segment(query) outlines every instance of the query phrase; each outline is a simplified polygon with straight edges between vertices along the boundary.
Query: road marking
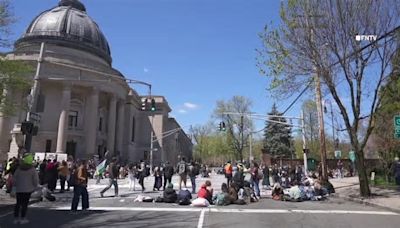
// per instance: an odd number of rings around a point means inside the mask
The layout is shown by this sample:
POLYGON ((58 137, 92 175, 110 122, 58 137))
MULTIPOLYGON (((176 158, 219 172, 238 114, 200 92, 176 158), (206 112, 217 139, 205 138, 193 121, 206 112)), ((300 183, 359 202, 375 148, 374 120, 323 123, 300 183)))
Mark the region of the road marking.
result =
POLYGON ((372 215, 399 215, 398 213, 386 211, 360 211, 338 210, 293 210, 271 209, 231 209, 209 208, 210 212, 231 213, 261 213, 268 214, 289 213, 294 213, 315 214, 351 214, 372 215))
POLYGON ((207 209, 202 209, 200 215, 197 228, 201 228, 203 227, 204 219, 205 215, 204 217, 206 210, 207 209))
MULTIPOLYGON (((296 210, 274 209, 239 209, 231 208, 233 209, 225 208, 207 208, 185 207, 148 207, 92 207, 88 210, 95 211, 141 211, 164 212, 203 212, 230 213, 251 213, 274 214, 291 214, 295 213, 312 214, 348 214, 371 215, 399 215, 398 213, 387 211, 361 211, 339 210, 296 210)), ((70 207, 55 207, 49 209, 60 210, 70 210, 70 207)))
MULTIPOLYGON (((96 211, 141 211, 160 212, 201 212, 203 208, 183 208, 185 207, 177 208, 163 208, 157 207, 159 208, 145 207, 91 207, 87 210, 96 211)), ((52 209, 64 211, 62 210, 70 210, 70 207, 57 207, 52 209)))
POLYGON ((12 210, 11 212, 10 212, 0 215, 0 218, 2 218, 14 213, 12 210))

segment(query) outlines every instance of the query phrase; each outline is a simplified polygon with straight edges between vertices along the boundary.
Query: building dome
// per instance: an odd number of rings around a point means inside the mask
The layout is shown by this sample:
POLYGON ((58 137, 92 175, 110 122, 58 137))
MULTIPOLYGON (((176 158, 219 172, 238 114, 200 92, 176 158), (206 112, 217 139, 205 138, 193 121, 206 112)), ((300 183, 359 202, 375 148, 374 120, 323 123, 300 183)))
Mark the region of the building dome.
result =
POLYGON ((34 19, 20 39, 15 44, 16 49, 32 42, 46 42, 87 51, 100 57, 111 65, 111 57, 109 45, 105 37, 96 23, 87 15, 85 6, 78 0, 61 0, 57 7, 51 9, 43 12, 34 19))

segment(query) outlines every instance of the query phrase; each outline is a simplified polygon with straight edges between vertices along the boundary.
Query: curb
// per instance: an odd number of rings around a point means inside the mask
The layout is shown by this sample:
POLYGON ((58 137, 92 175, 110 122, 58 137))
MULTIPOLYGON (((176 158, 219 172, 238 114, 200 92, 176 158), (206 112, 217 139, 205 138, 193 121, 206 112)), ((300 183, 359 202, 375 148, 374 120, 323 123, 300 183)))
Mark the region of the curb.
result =
POLYGON ((350 201, 361 204, 373 207, 390 211, 400 214, 400 209, 391 208, 391 207, 384 206, 377 204, 365 201, 361 199, 349 197, 347 196, 341 196, 340 194, 336 194, 336 196, 335 197, 347 200, 348 201, 350 201))

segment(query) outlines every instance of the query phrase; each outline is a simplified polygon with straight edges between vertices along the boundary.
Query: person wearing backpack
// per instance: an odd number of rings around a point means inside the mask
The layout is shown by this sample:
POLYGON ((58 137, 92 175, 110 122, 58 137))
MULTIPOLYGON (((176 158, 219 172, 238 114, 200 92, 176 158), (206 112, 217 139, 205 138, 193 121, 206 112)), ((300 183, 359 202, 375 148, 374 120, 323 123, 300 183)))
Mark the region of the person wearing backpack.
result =
POLYGON ((182 157, 180 162, 179 162, 177 166, 177 170, 179 175, 179 190, 181 190, 182 182, 184 183, 184 187, 187 188, 186 182, 187 180, 187 167, 185 159, 185 157, 182 157))
POLYGON ((232 172, 233 170, 232 165, 230 161, 228 161, 225 166, 224 169, 225 176, 227 180, 227 186, 231 186, 230 185, 232 181, 232 176, 233 178, 232 172))

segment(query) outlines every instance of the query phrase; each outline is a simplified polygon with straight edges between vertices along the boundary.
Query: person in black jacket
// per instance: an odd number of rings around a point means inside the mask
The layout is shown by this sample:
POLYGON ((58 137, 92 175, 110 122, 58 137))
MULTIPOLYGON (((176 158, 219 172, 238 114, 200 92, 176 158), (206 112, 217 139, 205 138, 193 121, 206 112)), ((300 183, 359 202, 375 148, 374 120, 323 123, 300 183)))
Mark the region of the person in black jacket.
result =
POLYGON ((175 190, 173 189, 173 185, 174 184, 170 183, 166 186, 168 187, 164 190, 163 197, 163 202, 168 203, 176 203, 177 199, 177 194, 175 190))
POLYGON ((171 183, 173 174, 174 174, 174 169, 172 165, 167 161, 164 168, 163 173, 164 171, 164 182, 163 189, 165 190, 166 185, 171 183))

